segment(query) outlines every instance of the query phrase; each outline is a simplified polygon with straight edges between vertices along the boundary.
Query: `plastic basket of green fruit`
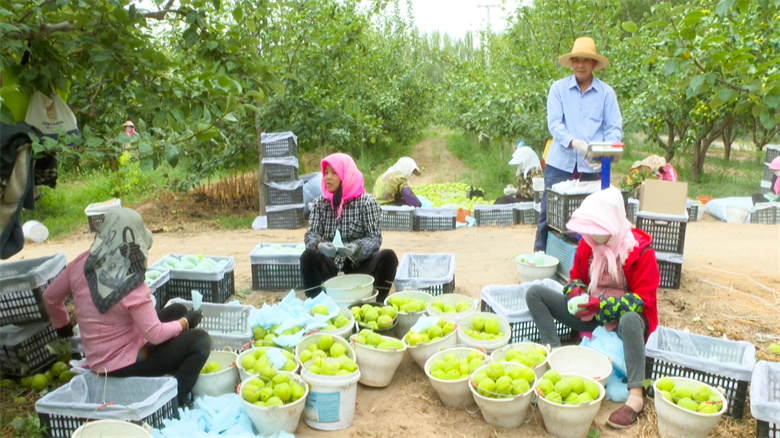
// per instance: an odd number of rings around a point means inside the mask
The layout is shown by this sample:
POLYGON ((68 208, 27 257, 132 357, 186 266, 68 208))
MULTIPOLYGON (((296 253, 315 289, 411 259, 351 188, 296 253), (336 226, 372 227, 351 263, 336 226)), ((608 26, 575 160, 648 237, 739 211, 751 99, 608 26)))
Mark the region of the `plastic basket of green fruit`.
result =
POLYGON ((459 322, 476 311, 477 307, 475 300, 470 297, 465 295, 452 293, 440 295, 435 297, 428 302, 426 310, 429 315, 433 316, 437 316, 459 322))
POLYGON ((511 337, 511 328, 506 319, 496 314, 485 312, 476 312, 464 318, 460 323, 458 329, 458 337, 461 343, 465 346, 476 348, 481 348, 490 353, 508 344, 511 337))
POLYGON ((397 321, 395 329, 395 334, 399 339, 403 338, 409 330, 425 312, 427 303, 431 301, 433 297, 429 294, 422 291, 409 289, 409 290, 400 291, 388 296, 385 300, 385 305, 391 305, 397 310, 397 321))

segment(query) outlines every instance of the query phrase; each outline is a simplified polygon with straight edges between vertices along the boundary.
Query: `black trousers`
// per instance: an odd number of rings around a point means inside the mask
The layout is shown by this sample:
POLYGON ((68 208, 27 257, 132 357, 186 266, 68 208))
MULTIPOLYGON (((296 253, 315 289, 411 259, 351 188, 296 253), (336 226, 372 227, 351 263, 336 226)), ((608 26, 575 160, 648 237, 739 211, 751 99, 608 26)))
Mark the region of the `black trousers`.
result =
MULTIPOLYGON (((178 381, 178 402, 180 407, 186 403, 203 367, 209 356, 211 348, 211 341, 207 332, 199 329, 186 330, 176 337, 157 345, 148 343, 139 350, 135 364, 107 373, 112 377, 156 377, 166 375, 173 375, 178 381)), ((173 304, 157 311, 160 322, 170 322, 186 316, 187 308, 181 304, 173 304)))
MULTIPOLYGON (((396 254, 391 250, 378 250, 367 259, 354 266, 350 260, 346 260, 343 269, 344 273, 361 273, 370 275, 374 277, 374 285, 378 291, 377 301, 383 302, 387 296, 395 278, 398 262, 396 254)), ((338 275, 338 268, 332 259, 324 256, 316 250, 306 249, 301 256, 301 264, 302 278, 306 297, 316 297, 322 290, 321 285, 325 281, 338 275)))

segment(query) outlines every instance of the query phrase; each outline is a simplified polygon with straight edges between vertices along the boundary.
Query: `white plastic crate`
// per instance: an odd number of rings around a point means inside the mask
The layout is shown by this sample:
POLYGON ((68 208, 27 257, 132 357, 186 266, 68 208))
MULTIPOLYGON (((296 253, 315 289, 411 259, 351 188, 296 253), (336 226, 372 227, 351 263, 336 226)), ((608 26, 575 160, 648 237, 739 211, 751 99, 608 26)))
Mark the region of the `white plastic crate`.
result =
POLYGON ((288 291, 299 286, 302 282, 300 263, 300 252, 287 254, 264 254, 263 251, 268 248, 277 246, 281 249, 293 249, 299 246, 299 244, 282 244, 258 243, 250 254, 250 261, 252 273, 252 288, 255 290, 284 290, 288 291))
POLYGON ((402 258, 397 270, 395 281, 395 291, 402 291, 407 287, 414 290, 421 290, 435 296, 445 293, 452 293, 454 289, 455 263, 455 255, 443 253, 437 254, 411 254, 407 253, 402 258))
POLYGON ((748 394, 748 385, 756 362, 755 355, 755 347, 749 342, 728 340, 685 332, 661 326, 659 327, 650 335, 646 344, 646 377, 653 380, 666 376, 687 377, 723 389, 723 393, 728 399, 728 409, 727 414, 741 420, 748 394))
POLYGON ((60 252, 54 255, 38 258, 0 263, 0 326, 8 324, 24 324, 42 321, 48 321, 48 315, 46 311, 42 296, 45 290, 66 266, 67 262, 65 255, 60 252))
POLYGON ((121 200, 115 198, 104 202, 90 204, 85 210, 88 220, 90 232, 96 232, 98 227, 103 221, 107 210, 121 207, 121 200))
MULTIPOLYGON (((203 317, 197 328, 207 331, 211 338, 211 346, 214 351, 227 347, 239 353, 246 344, 252 340, 252 332, 249 326, 249 318, 253 307, 245 305, 221 304, 203 302, 200 309, 203 317)), ((176 298, 168 301, 167 306, 172 304, 179 303, 191 310, 193 306, 193 302, 176 298)))
MULTIPOLYGON (((541 284, 562 294, 562 285, 552 279, 544 279, 517 285, 488 285, 481 290, 480 297, 482 302, 481 311, 497 314, 508 321, 512 331, 510 343, 524 342, 526 341, 539 342, 539 334, 538 329, 530 314, 525 300, 528 289, 533 285, 541 284)), ((572 329, 556 320, 555 324, 557 333, 563 342, 571 337, 572 329)))
POLYGON ((121 378, 101 376, 93 373, 84 373, 75 377, 68 383, 45 395, 35 403, 35 409, 39 416, 41 428, 46 427, 46 436, 59 437, 70 437, 77 428, 89 421, 94 420, 110 419, 128 421, 144 422, 155 428, 162 428, 164 419, 177 417, 177 380, 173 377, 129 377, 121 378))

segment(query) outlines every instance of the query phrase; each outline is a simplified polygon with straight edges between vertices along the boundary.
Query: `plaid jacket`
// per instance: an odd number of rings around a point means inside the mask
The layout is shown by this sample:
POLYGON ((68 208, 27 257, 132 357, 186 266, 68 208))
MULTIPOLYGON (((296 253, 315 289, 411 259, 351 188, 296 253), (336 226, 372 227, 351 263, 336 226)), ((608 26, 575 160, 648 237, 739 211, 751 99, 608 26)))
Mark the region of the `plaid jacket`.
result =
MULTIPOLYGON (((313 202, 307 231, 304 238, 305 247, 316 250, 319 243, 333 241, 336 229, 340 231, 343 243, 355 243, 361 248, 356 256, 351 259, 354 267, 360 262, 368 258, 380 248, 382 240, 381 231, 379 224, 381 211, 377 202, 371 195, 365 193, 360 196, 345 202, 342 208, 342 214, 340 219, 336 220, 336 212, 331 208, 331 203, 322 196, 317 197, 313 202)), ((337 254, 334 261, 339 268, 343 267, 346 257, 337 254)))

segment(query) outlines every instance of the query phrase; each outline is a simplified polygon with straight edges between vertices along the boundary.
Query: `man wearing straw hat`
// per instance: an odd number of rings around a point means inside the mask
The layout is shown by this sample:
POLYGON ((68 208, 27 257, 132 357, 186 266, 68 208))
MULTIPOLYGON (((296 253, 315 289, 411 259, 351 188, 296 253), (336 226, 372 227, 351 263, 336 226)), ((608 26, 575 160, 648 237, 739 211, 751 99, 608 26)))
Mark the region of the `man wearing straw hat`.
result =
MULTIPOLYGON (((593 72, 609 66, 609 60, 597 52, 594 40, 589 37, 580 37, 574 43, 571 53, 559 56, 559 64, 572 69, 573 74, 554 83, 549 90, 547 104, 548 129, 554 139, 548 153, 544 175, 545 191, 557 183, 575 178, 582 181, 593 181, 600 179, 599 166, 593 167, 584 159, 589 143, 606 141, 611 142, 621 141, 622 135, 622 118, 614 90, 610 86, 593 76, 593 72)), ((534 249, 536 251, 545 251, 548 233, 546 197, 543 195, 534 249)))

